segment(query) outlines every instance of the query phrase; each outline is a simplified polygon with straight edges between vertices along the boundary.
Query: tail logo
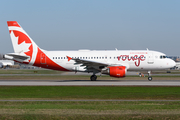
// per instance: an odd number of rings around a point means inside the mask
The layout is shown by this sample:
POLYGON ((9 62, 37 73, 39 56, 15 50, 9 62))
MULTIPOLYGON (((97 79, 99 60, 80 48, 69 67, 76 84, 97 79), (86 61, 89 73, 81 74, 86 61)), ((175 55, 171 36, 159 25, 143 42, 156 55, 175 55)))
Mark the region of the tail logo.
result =
POLYGON ((13 43, 15 50, 15 52, 20 54, 21 55, 26 55, 30 57, 31 58, 25 61, 26 62, 30 62, 30 61, 32 57, 33 50, 33 46, 31 42, 31 41, 28 36, 23 33, 19 31, 14 30, 10 30, 10 35, 13 40, 14 43, 13 43))

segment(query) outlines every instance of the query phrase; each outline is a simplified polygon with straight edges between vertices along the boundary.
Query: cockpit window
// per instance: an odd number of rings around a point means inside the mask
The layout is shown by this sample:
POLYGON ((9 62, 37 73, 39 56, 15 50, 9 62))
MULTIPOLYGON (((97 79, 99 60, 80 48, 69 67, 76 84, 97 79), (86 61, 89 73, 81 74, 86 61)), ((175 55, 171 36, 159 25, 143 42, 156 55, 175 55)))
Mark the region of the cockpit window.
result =
POLYGON ((164 55, 162 55, 161 54, 160 59, 164 59, 168 57, 164 55))

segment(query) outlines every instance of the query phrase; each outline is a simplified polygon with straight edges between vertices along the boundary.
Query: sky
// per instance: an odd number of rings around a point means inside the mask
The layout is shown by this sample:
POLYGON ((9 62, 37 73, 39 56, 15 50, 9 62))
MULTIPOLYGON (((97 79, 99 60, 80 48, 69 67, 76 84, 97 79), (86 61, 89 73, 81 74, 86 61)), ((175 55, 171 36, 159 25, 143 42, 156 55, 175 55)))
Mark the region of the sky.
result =
POLYGON ((2 0, 0 6, 0 53, 10 53, 14 52, 8 30, 7 25, 7 21, 17 21, 40 48, 47 50, 77 50, 81 49, 98 50, 115 50, 116 47, 119 50, 144 50, 148 49, 162 52, 169 56, 180 56, 180 0, 50 0, 2 0))

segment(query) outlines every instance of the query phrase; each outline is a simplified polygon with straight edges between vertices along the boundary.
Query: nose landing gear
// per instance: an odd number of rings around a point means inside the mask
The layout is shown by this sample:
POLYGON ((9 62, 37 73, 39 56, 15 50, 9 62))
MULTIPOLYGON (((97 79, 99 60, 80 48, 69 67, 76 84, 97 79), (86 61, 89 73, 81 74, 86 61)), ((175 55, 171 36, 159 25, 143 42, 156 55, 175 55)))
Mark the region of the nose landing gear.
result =
POLYGON ((151 75, 150 77, 149 75, 148 80, 151 81, 152 79, 151 75))
POLYGON ((151 72, 152 71, 148 71, 148 80, 151 81, 152 81, 151 72))

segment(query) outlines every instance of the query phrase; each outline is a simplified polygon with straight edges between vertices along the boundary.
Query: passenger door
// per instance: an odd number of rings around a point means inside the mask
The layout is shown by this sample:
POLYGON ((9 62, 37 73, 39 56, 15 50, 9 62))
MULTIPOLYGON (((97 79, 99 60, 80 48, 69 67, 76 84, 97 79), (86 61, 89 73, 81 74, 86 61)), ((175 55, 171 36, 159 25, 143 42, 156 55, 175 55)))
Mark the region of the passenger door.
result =
POLYGON ((154 57, 152 52, 148 52, 148 64, 153 64, 154 62, 154 57))

